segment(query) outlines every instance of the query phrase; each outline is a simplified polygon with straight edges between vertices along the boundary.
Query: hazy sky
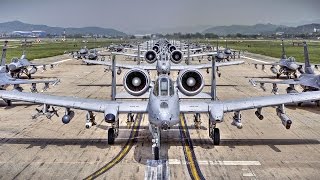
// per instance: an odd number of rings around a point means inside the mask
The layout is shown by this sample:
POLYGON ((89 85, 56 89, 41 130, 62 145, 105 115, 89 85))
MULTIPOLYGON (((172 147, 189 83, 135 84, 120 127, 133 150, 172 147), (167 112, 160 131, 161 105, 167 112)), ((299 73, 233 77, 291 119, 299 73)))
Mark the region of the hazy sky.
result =
POLYGON ((19 20, 27 23, 44 24, 52 26, 73 27, 95 26, 115 28, 127 32, 132 32, 137 30, 174 27, 185 26, 210 25, 252 24, 261 23, 272 23, 276 24, 297 22, 320 19, 320 0, 218 0, 220 1, 212 0, 0 0, 0 22, 19 20))

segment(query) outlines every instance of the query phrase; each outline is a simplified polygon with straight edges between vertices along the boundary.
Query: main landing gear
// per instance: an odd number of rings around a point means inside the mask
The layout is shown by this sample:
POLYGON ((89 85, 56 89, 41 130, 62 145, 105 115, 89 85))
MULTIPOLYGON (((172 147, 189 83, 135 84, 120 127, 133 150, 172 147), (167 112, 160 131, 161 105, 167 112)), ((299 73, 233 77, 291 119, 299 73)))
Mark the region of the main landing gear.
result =
POLYGON ((216 128, 216 123, 214 122, 210 122, 209 120, 209 136, 213 141, 214 145, 219 145, 220 143, 220 132, 219 128, 216 128))
POLYGON ((200 129, 201 127, 201 122, 202 124, 201 119, 200 113, 196 113, 194 116, 194 125, 196 129, 200 129))
POLYGON ((118 137, 119 133, 119 120, 117 119, 113 124, 112 122, 112 127, 108 129, 108 144, 114 144, 115 138, 118 137))

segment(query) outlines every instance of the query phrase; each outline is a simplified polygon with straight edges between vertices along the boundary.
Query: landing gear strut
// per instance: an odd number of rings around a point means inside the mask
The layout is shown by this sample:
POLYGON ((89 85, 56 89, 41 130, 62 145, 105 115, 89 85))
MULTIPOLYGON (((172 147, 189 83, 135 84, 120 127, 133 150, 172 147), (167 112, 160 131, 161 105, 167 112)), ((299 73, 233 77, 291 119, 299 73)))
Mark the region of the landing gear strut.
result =
POLYGON ((134 115, 132 113, 128 113, 127 116, 127 124, 130 128, 131 124, 134 122, 134 115))
POLYGON ((115 138, 118 137, 119 131, 119 119, 117 119, 113 124, 112 122, 112 127, 108 129, 108 144, 114 144, 115 138))
POLYGON ((160 129, 157 127, 153 126, 149 124, 150 133, 151 132, 153 137, 152 142, 153 143, 152 146, 152 153, 154 156, 154 160, 159 160, 160 154, 160 129))
POLYGON ((194 125, 196 129, 200 129, 201 127, 201 122, 202 124, 201 119, 200 113, 196 113, 194 116, 194 125))
POLYGON ((216 128, 216 123, 214 122, 210 122, 209 120, 209 136, 213 141, 214 145, 219 145, 220 143, 220 133, 219 128, 216 128))

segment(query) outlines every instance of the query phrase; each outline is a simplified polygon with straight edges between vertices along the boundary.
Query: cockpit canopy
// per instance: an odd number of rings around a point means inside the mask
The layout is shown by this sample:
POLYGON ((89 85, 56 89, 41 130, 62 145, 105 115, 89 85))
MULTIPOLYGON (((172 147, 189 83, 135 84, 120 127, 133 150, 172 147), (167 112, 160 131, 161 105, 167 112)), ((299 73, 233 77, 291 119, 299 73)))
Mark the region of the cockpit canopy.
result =
POLYGON ((168 77, 159 77, 155 82, 154 90, 153 92, 155 96, 172 96, 174 93, 174 85, 172 80, 168 77))
POLYGON ((290 62, 296 62, 295 58, 293 57, 289 57, 288 60, 290 62))
POLYGON ((16 57, 13 57, 11 60, 11 62, 16 63, 20 60, 16 57))

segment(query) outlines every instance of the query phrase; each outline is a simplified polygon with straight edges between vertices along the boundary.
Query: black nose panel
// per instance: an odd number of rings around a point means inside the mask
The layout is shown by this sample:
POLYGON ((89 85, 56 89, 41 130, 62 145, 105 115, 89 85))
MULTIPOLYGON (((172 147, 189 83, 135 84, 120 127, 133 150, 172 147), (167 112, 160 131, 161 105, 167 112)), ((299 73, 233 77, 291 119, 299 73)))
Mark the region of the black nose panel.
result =
POLYGON ((115 121, 115 115, 113 114, 107 114, 105 117, 105 121, 108 123, 114 123, 115 121))

